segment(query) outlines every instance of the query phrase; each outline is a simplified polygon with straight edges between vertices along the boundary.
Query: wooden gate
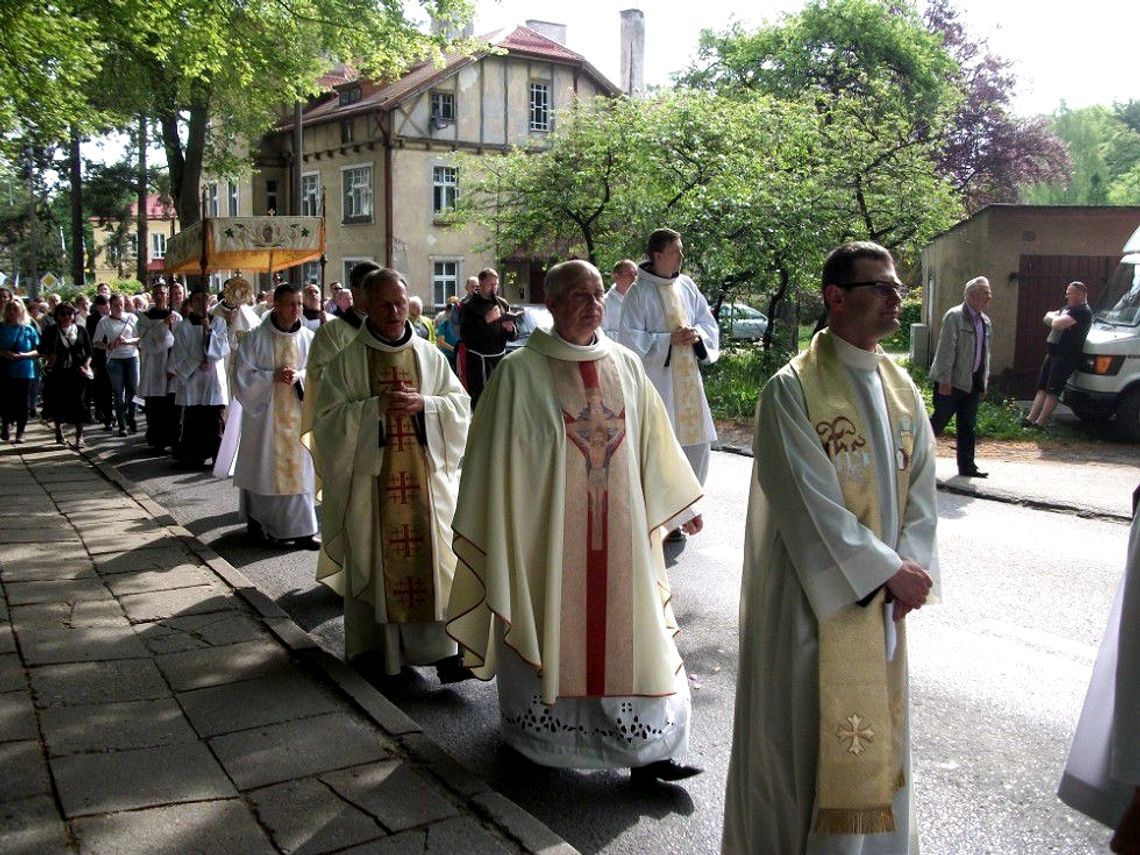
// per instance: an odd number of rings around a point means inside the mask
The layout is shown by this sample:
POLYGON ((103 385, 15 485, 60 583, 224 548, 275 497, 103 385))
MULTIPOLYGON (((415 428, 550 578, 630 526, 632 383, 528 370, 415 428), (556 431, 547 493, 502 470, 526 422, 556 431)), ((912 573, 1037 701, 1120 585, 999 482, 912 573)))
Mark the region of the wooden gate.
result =
POLYGON ((1088 302, 1094 306, 1111 274, 1120 262, 1120 256, 1062 256, 1022 255, 1019 262, 1017 319, 1012 391, 1023 397, 1032 397, 1038 371, 1046 351, 1045 341, 1048 332, 1042 320, 1046 312, 1056 310, 1065 304, 1065 287, 1073 280, 1084 282, 1089 289, 1088 302))

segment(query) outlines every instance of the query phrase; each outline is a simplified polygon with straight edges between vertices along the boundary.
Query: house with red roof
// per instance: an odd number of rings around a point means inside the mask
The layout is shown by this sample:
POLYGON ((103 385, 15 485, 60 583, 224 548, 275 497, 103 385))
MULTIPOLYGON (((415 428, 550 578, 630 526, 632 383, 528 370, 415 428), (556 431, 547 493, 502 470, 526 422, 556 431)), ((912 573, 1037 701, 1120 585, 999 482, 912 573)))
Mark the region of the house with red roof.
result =
MULTIPOLYGON (((410 291, 422 297, 426 306, 440 305, 452 294, 462 295, 465 279, 487 266, 497 266, 503 275, 503 295, 512 302, 541 301, 541 284, 548 259, 506 258, 485 247, 493 242, 479 229, 449 225, 446 216, 462 191, 463 177, 453 155, 459 151, 491 155, 514 146, 540 146, 554 129, 558 111, 577 99, 618 96, 620 90, 579 54, 563 45, 565 27, 535 21, 480 37, 488 48, 470 55, 446 54, 441 65, 423 61, 394 81, 375 81, 355 76, 350 69, 338 68, 328 76, 329 91, 302 110, 301 192, 298 206, 290 197, 291 167, 295 160, 292 113, 264 138, 254 154, 254 173, 236 192, 225 182, 206 183, 207 212, 227 216, 231 197, 241 215, 273 212, 318 215, 326 216, 327 260, 325 281, 346 280, 352 266, 366 259, 397 268, 407 276, 410 291)), ((318 281, 319 267, 313 262, 303 270, 303 281, 318 281)))

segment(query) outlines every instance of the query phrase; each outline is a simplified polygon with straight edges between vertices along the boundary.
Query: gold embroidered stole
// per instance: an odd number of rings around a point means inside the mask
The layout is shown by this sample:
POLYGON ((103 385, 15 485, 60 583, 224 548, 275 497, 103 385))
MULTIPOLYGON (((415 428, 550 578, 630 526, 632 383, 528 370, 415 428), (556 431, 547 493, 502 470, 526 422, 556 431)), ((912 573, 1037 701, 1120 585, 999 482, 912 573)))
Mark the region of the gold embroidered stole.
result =
MULTIPOLYGON (((388 623, 429 623, 435 620, 435 602, 431 504, 425 448, 418 440, 412 417, 387 414, 383 424, 385 444, 376 489, 378 501, 383 571, 383 586, 388 623)), ((391 352, 368 348, 370 386, 373 395, 400 388, 419 389, 421 385, 413 347, 391 352)))
MULTIPOLYGON (((864 834, 896 830, 891 800, 903 783, 902 715, 906 699, 905 622, 897 622, 898 642, 893 659, 886 660, 885 588, 865 607, 853 603, 819 624, 820 745, 814 830, 819 833, 864 834)), ((893 543, 897 532, 882 532, 881 503, 875 480, 876 466, 890 465, 895 473, 900 523, 905 515, 914 442, 915 399, 909 377, 889 359, 879 360, 879 373, 886 402, 893 443, 893 461, 875 460, 868 431, 854 402, 854 394, 830 331, 818 332, 807 349, 791 362, 803 389, 808 415, 837 473, 846 507, 879 538, 893 543)))
POLYGON ((624 397, 616 364, 609 355, 595 361, 549 360, 567 436, 565 472, 564 538, 561 586, 559 673, 558 697, 624 696, 633 694, 633 564, 624 397))
MULTIPOLYGON (((692 345, 672 345, 669 363, 672 375, 675 428, 678 441, 682 446, 700 444, 703 437, 703 414, 704 394, 700 378, 699 363, 692 345)), ((671 332, 681 327, 690 325, 691 321, 681 299, 681 285, 675 280, 666 284, 657 284, 664 310, 665 326, 671 332)))
MULTIPOLYGON (((301 453, 300 430, 302 403, 292 386, 274 381, 272 391, 274 482, 277 495, 299 494, 305 491, 301 453)), ((286 367, 300 370, 302 360, 296 335, 279 335, 271 330, 269 334, 272 341, 275 369, 286 367)))

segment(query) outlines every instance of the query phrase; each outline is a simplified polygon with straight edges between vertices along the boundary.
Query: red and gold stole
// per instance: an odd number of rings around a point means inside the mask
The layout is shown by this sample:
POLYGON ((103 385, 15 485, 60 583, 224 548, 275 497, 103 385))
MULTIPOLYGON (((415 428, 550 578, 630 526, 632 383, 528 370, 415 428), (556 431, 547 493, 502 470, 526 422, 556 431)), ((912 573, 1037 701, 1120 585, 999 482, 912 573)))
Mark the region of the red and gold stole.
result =
POLYGON ((565 468, 564 537, 560 611, 559 696, 564 698, 633 695, 633 603, 631 526, 624 399, 617 367, 610 356, 594 361, 549 360, 568 440, 565 468))
MULTIPOLYGON (((380 552, 383 556, 383 585, 388 623, 426 623, 435 621, 434 559, 432 547, 431 514, 427 462, 424 447, 418 442, 412 417, 388 414, 384 422, 385 447, 376 487, 381 539, 380 552)), ((370 387, 374 396, 398 388, 420 389, 421 384, 413 347, 391 352, 368 347, 370 387)))

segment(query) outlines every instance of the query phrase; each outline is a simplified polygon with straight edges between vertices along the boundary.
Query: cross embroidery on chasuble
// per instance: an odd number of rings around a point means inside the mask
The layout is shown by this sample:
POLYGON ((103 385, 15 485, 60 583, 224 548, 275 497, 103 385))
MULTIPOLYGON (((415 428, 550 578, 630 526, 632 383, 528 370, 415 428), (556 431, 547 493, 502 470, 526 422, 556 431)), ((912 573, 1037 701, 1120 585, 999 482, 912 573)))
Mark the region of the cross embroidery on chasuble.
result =
POLYGON ((550 361, 567 438, 560 626, 559 697, 595 697, 631 694, 632 690, 633 609, 632 584, 632 548, 629 506, 629 479, 624 398, 616 365, 609 356, 593 362, 550 361))
MULTIPOLYGON (((411 416, 386 414, 383 423, 383 455, 376 489, 379 511, 380 548, 387 619, 393 623, 422 623, 435 622, 434 559, 431 541, 431 509, 425 448, 419 441, 411 416)), ((371 389, 375 396, 391 390, 418 390, 420 385, 413 347, 394 352, 368 349, 371 389)))

